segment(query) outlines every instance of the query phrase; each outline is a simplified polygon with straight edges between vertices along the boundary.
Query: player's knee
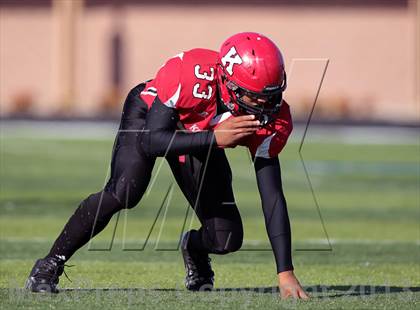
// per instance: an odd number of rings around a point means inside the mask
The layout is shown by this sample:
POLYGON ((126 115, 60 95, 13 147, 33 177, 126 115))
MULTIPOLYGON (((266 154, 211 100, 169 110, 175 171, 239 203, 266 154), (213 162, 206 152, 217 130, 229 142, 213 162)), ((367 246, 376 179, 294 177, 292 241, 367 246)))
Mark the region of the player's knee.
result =
POLYGON ((126 191, 120 191, 116 193, 116 195, 122 206, 122 208, 127 209, 131 209, 135 207, 139 202, 141 198, 141 194, 135 191, 130 192, 129 190, 126 191))
POLYGON ((237 230, 237 231, 233 233, 227 242, 227 249, 229 253, 238 251, 242 246, 243 240, 243 233, 242 228, 241 226, 241 230, 237 230))
POLYGON ((213 252, 216 254, 225 254, 235 252, 241 248, 243 240, 243 233, 242 226, 233 228, 232 230, 222 231, 216 232, 215 241, 213 248, 213 252))
POLYGON ((120 202, 110 193, 105 191, 101 191, 90 195, 83 201, 82 200, 81 207, 88 208, 93 211, 92 214, 94 217, 98 212, 99 209, 102 214, 104 214, 107 216, 111 216, 122 209, 120 202))
MULTIPOLYGON (((135 207, 139 202, 146 188, 145 184, 139 183, 136 177, 129 174, 124 175, 118 178, 119 179, 113 178, 110 179, 105 187, 105 191, 110 193, 118 200, 120 204, 122 209, 130 209, 135 207)), ((133 165, 133 169, 136 169, 137 167, 133 165)))

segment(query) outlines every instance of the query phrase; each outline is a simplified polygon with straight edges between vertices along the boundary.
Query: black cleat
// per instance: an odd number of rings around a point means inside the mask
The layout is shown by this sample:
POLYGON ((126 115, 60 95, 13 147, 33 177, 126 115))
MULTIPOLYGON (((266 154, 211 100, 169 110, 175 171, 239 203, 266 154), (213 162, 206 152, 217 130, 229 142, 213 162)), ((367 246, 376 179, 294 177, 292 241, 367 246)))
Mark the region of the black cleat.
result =
POLYGON ((187 289, 191 291, 210 291, 213 289, 214 279, 214 273, 211 268, 210 259, 207 253, 200 252, 192 250, 187 248, 187 245, 189 237, 189 231, 183 235, 181 245, 181 249, 184 261, 186 272, 185 284, 187 289))
POLYGON ((58 293, 57 285, 59 281, 59 278, 62 274, 64 270, 64 262, 56 258, 52 257, 50 257, 43 259, 38 259, 35 264, 25 284, 25 288, 32 292, 43 293, 58 293))

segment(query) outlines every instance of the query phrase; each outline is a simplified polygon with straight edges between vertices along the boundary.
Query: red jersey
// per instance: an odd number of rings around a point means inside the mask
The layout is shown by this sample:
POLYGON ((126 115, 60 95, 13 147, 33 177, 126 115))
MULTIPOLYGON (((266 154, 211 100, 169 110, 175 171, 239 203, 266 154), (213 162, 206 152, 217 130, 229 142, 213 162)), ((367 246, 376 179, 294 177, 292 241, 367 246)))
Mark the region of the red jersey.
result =
MULTIPOLYGON (((208 130, 214 130, 222 122, 234 116, 229 112, 217 115, 217 93, 216 68, 218 53, 211 50, 197 48, 181 53, 170 59, 161 67, 154 79, 146 83, 145 89, 140 95, 150 108, 157 95, 161 102, 167 106, 177 110, 181 122, 187 130, 193 131, 208 130)), ((275 120, 245 139, 241 144, 248 147, 253 156, 269 158, 277 156, 283 148, 292 130, 292 121, 288 104, 284 102, 275 120)))

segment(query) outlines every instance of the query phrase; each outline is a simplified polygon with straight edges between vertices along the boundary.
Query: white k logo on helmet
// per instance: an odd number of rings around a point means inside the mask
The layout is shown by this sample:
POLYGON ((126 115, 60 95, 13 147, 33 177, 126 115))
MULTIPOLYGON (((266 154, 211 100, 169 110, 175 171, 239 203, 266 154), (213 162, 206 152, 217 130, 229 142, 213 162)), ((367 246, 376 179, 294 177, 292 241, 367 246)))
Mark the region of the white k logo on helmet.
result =
POLYGON ((233 66, 236 64, 242 64, 242 62, 243 62, 241 58, 238 54, 234 46, 232 46, 228 52, 221 60, 222 63, 229 75, 232 75, 233 73, 233 66), (226 66, 227 62, 229 64, 226 66))

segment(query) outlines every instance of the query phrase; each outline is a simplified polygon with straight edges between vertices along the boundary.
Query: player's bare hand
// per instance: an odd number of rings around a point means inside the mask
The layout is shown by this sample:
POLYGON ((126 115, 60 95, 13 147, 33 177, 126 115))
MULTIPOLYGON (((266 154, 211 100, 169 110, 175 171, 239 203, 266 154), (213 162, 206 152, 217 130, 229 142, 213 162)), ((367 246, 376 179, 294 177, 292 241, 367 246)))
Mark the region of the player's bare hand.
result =
POLYGON ((281 298, 284 299, 290 298, 307 300, 309 297, 300 284, 298 280, 294 274, 293 271, 285 271, 278 274, 280 294, 281 298))
POLYGON ((254 115, 245 115, 243 116, 233 117, 221 123, 214 132, 217 145, 222 148, 235 147, 239 143, 241 139, 252 134, 259 129, 260 123, 257 119, 256 121, 254 115))

